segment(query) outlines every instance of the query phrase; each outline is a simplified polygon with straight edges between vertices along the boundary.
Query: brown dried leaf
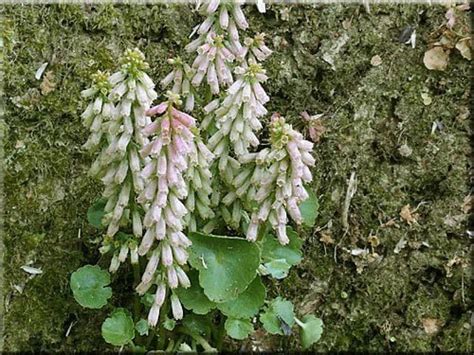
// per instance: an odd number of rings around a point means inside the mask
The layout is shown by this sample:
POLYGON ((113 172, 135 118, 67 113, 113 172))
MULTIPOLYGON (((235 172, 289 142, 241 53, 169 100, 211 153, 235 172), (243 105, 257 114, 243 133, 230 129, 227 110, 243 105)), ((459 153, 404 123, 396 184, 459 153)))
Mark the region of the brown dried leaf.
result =
POLYGON ((410 225, 413 223, 417 223, 417 218, 420 216, 417 214, 413 212, 415 211, 412 211, 409 204, 407 204, 402 208, 400 212, 400 216, 406 223, 410 225))
POLYGON ((430 70, 437 70, 444 71, 448 65, 449 52, 445 51, 442 47, 435 47, 425 52, 423 61, 426 67, 430 70))
POLYGON ((56 83, 54 81, 54 75, 52 71, 47 71, 43 78, 42 82, 40 86, 41 91, 42 95, 46 95, 53 91, 56 87, 56 83))
POLYGON ((468 213, 473 209, 474 205, 474 195, 469 195, 465 197, 463 201, 462 208, 463 212, 467 214, 468 213))
POLYGON ((438 319, 432 318, 423 318, 422 321, 423 327, 426 334, 432 335, 438 333, 442 324, 442 321, 438 319))
POLYGON ((460 54, 466 59, 470 60, 472 59, 471 54, 471 50, 469 44, 470 38, 464 38, 466 39, 462 39, 457 42, 455 47, 459 50, 460 54))
POLYGON ((330 233, 321 232, 321 237, 322 238, 318 239, 326 245, 329 245, 334 244, 335 241, 333 239, 330 233))

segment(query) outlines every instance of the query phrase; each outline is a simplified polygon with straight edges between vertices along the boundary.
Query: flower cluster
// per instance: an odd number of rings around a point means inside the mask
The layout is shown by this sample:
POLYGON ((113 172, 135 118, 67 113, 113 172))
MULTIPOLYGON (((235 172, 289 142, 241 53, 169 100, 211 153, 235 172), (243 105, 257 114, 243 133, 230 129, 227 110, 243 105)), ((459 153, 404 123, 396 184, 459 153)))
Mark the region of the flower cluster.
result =
MULTIPOLYGON (((86 144, 87 148, 97 146, 101 136, 106 136, 106 143, 91 167, 90 174, 101 179, 105 186, 103 197, 107 200, 104 210, 105 214, 101 222, 107 227, 103 251, 108 251, 113 247, 115 251, 110 270, 115 271, 119 265, 116 263, 126 259, 129 243, 122 244, 114 242, 114 238, 120 227, 132 221, 134 235, 139 239, 142 235, 142 225, 139 208, 135 203, 135 196, 143 190, 144 184, 140 174, 142 162, 137 149, 147 140, 142 135, 141 130, 149 120, 145 115, 145 111, 157 96, 154 90, 154 83, 144 71, 149 66, 144 60, 144 55, 137 49, 126 51, 121 61, 121 66, 119 71, 113 74, 105 81, 105 75, 99 72, 95 77, 95 83, 92 88, 83 92, 83 96, 99 94, 92 105, 92 113, 102 117, 93 119, 90 128, 92 132, 91 136, 86 144)), ((87 108, 83 115, 86 124, 89 119, 87 108)), ((135 248, 132 244, 131 254, 135 253, 135 248)))
POLYGON ((93 83, 90 88, 82 91, 81 94, 82 97, 91 100, 81 116, 84 126, 89 129, 90 135, 87 141, 83 146, 84 149, 89 150, 93 150, 97 148, 102 141, 103 135, 103 125, 105 121, 111 118, 114 114, 115 108, 108 98, 111 88, 108 78, 109 74, 99 71, 90 76, 93 83))
POLYGON ((184 63, 180 57, 168 59, 168 63, 172 65, 173 69, 160 83, 163 88, 167 88, 172 82, 173 84, 171 91, 174 93, 186 98, 185 102, 184 111, 190 112, 194 109, 195 101, 195 93, 193 88, 190 83, 193 77, 195 71, 191 68, 188 64, 184 63))
POLYGON ((161 82, 163 89, 173 82, 172 92, 181 95, 186 101, 184 110, 190 112, 194 109, 195 93, 190 83, 195 87, 199 87, 205 78, 213 94, 218 94, 222 87, 228 87, 233 81, 231 64, 243 50, 239 37, 238 28, 246 29, 248 25, 239 3, 217 0, 211 0, 204 4, 198 3, 198 8, 204 8, 203 12, 207 16, 203 23, 195 27, 191 37, 196 33, 200 36, 185 47, 187 52, 197 52, 197 56, 191 66, 184 64, 180 58, 175 58, 168 61, 175 67, 161 82))
POLYGON ((263 61, 267 59, 271 55, 272 51, 266 46, 264 41, 265 39, 265 33, 259 33, 252 38, 248 37, 244 39, 244 46, 240 53, 240 57, 245 58, 247 55, 249 58, 249 60, 258 61, 263 61))
POLYGON ((236 55, 241 51, 242 47, 240 43, 238 29, 245 30, 248 28, 248 24, 239 2, 215 0, 210 0, 203 5, 204 13, 207 16, 203 23, 195 27, 195 28, 192 34, 197 33, 199 37, 187 45, 185 49, 189 52, 193 52, 206 41, 207 35, 210 33, 222 33, 226 35, 226 44, 231 51, 236 55))
POLYGON ((215 155, 225 162, 219 164, 221 171, 225 170, 229 159, 230 147, 237 157, 248 153, 249 147, 258 147, 259 141, 255 133, 261 129, 262 125, 258 118, 268 113, 263 105, 270 100, 260 83, 266 81, 267 77, 264 70, 261 65, 252 61, 247 68, 237 67, 235 71, 239 76, 238 78, 227 91, 227 97, 221 102, 217 99, 208 104, 204 109, 205 112, 212 115, 207 117, 203 123, 203 128, 207 127, 211 120, 214 120, 217 131, 209 138, 208 145, 215 155))
MULTIPOLYGON (((182 267, 187 263, 188 255, 186 249, 190 246, 191 242, 182 231, 185 227, 184 217, 189 213, 183 202, 188 194, 188 189, 184 174, 189 165, 189 156, 194 146, 194 135, 192 130, 195 125, 195 119, 189 115, 174 108, 174 106, 181 103, 178 95, 168 92, 168 100, 148 110, 147 114, 151 116, 159 115, 154 121, 146 126, 143 130, 144 136, 153 136, 152 140, 144 145, 140 153, 147 161, 141 173, 142 178, 146 181, 146 186, 138 198, 146 213, 143 222, 146 230, 138 250, 139 255, 148 255, 148 262, 140 284, 136 287, 137 293, 144 294, 153 284, 157 285, 154 303, 150 311, 148 320, 151 326, 155 326, 158 320, 159 312, 165 298, 167 288, 174 289, 180 285, 189 288, 190 282, 182 267), (160 242, 152 249, 155 240, 160 242)), ((173 315, 175 319, 182 319, 182 309, 177 296, 171 296, 173 315)))
POLYGON ((305 140, 301 134, 293 129, 289 124, 285 123, 285 119, 277 114, 273 114, 270 129, 272 147, 264 153, 268 166, 259 182, 257 191, 255 195, 255 200, 259 207, 256 211, 252 213, 251 220, 247 232, 247 239, 252 241, 256 240, 259 224, 268 220, 274 229, 281 244, 287 244, 289 240, 286 234, 286 225, 288 221, 288 214, 298 225, 303 220, 298 205, 307 198, 308 194, 303 183, 312 181, 312 175, 309 167, 314 166, 315 161, 311 154, 313 143, 305 140))

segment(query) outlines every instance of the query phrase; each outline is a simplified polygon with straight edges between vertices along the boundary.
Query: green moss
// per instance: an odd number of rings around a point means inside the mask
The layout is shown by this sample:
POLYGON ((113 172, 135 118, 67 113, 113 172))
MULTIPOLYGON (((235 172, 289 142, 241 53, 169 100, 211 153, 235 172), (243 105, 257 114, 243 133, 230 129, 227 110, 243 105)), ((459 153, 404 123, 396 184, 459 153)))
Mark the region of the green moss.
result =
MULTIPOLYGON (((324 319, 324 335, 313 350, 405 351, 470 350, 469 311, 473 300, 469 298, 470 272, 456 263, 448 270, 448 262, 458 256, 469 265, 469 242, 464 233, 462 203, 466 194, 468 141, 466 120, 458 117, 467 106, 469 63, 453 51, 446 72, 428 71, 421 62, 432 32, 444 22, 444 6, 401 5, 371 6, 370 16, 362 6, 322 5, 292 6, 272 5, 263 16, 252 6, 245 6, 253 30, 266 32, 274 53, 265 64, 270 78, 266 86, 272 99, 268 110, 281 112, 299 129, 305 128, 298 112, 327 113, 323 122, 327 129, 315 151, 317 161, 314 188, 320 199, 319 227, 330 223, 335 245, 322 246, 319 233, 306 233, 305 260, 281 283, 271 283, 270 295, 280 294, 294 301, 298 314, 312 312, 324 319), (340 218, 349 176, 355 170, 359 185, 349 209, 349 231, 345 235, 340 218), (381 244, 373 249, 382 259, 374 261, 350 255, 348 249, 368 247, 367 236, 377 235, 381 244), (417 26, 417 45, 415 49, 398 42, 400 31, 409 24, 417 26), (418 207, 418 223, 409 225, 399 218, 400 209, 407 204, 418 207), (440 331, 433 335, 425 334, 422 318, 441 319, 440 331), (334 70, 325 60, 334 43, 347 35, 347 41, 333 57, 334 70), (397 255, 393 250, 402 237, 409 243, 397 255), (412 149, 411 155, 403 156, 399 149, 404 143, 412 149), (424 106, 421 93, 428 93, 433 103, 424 106), (381 56, 382 65, 370 65, 373 55, 381 56), (443 129, 430 133, 435 121, 442 122, 443 129), (380 227, 392 218, 397 226, 380 227)), ((140 47, 151 65, 150 74, 157 81, 167 73, 166 58, 182 54, 188 35, 200 16, 179 6, 46 5, 42 6, 5 6, 2 33, 6 57, 4 86, 7 129, 5 133, 5 196, 8 209, 5 213, 5 278, 6 310, 5 350, 80 350, 87 351, 107 349, 98 331, 107 311, 100 312, 83 310, 73 300, 67 283, 71 272, 81 265, 100 260, 94 242, 99 233, 86 224, 85 212, 100 192, 100 187, 85 175, 92 159, 79 148, 88 135, 78 118, 83 106, 78 93, 88 85, 90 74, 98 70, 115 70, 117 58, 126 47, 140 47), (46 61, 56 88, 44 95, 34 73, 46 61), (19 267, 31 261, 44 272, 30 280, 19 267)), ((116 304, 126 305, 132 292, 115 282, 116 304)), ((274 348, 297 349, 299 341, 295 338, 274 340, 274 348)))

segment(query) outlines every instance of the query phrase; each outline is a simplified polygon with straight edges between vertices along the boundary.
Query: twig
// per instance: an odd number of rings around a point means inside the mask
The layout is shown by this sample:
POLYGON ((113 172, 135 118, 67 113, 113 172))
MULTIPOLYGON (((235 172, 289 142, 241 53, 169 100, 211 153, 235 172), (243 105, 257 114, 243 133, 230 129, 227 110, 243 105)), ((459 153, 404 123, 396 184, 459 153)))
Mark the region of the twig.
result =
POLYGON ((355 171, 351 173, 351 175, 349 181, 345 199, 342 212, 342 224, 344 228, 346 233, 349 231, 348 215, 350 206, 350 203, 356 192, 357 188, 357 180, 355 171))

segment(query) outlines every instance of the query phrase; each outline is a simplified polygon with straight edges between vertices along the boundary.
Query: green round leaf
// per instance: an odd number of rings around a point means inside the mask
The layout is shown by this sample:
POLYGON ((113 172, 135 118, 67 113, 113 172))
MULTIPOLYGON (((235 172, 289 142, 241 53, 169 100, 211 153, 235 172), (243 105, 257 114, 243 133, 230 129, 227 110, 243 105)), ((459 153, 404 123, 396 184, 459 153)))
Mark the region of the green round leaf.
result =
POLYGON ((315 343, 320 339, 323 332, 323 323, 321 319, 316 317, 313 315, 308 315, 302 318, 302 324, 298 323, 301 327, 300 331, 300 335, 301 343, 304 349, 308 348, 315 343))
POLYGON ((287 234, 290 241, 287 245, 282 245, 278 242, 277 238, 272 235, 265 235, 262 242, 262 258, 264 262, 270 262, 274 260, 280 259, 284 259, 289 265, 293 266, 299 263, 302 259, 302 254, 301 249, 303 242, 301 238, 298 235, 291 227, 287 227, 287 234))
POLYGON ((111 315, 111 316, 104 321, 101 329, 103 337, 107 343, 117 346, 121 346, 127 344, 132 341, 135 335, 135 329, 133 320, 124 308, 117 308, 111 315))
POLYGON ((191 286, 188 288, 178 288, 176 292, 181 302, 185 308, 192 311, 197 314, 206 314, 212 309, 216 307, 216 304, 208 299, 199 283, 199 275, 196 270, 192 270, 188 272, 188 276, 191 282, 191 286))
POLYGON ((89 208, 87 212, 87 216, 88 222, 92 225, 97 228, 103 228, 102 222, 101 222, 104 215, 105 214, 104 209, 106 204, 106 200, 104 199, 99 199, 89 208))
POLYGON ((303 220, 303 224, 306 226, 311 227, 315 225, 316 219, 318 215, 319 203, 318 199, 312 190, 308 189, 309 196, 306 200, 302 202, 300 206, 300 210, 303 220))
POLYGON ((147 321, 148 320, 142 319, 135 324, 135 328, 138 333, 142 336, 144 335, 148 335, 149 331, 149 325, 147 321))
POLYGON ((225 323, 225 328, 228 335, 234 339, 242 340, 248 337, 254 330, 253 326, 249 319, 240 319, 228 318, 225 323))
POLYGON ((217 304, 217 308, 226 316, 234 318, 248 318, 253 316, 258 313, 259 309, 263 306, 265 298, 266 292, 265 288, 261 281, 260 277, 256 277, 244 292, 239 295, 236 299, 222 303, 217 304))
POLYGON ((98 265, 86 265, 72 273, 70 281, 70 286, 73 292, 74 297, 81 306, 88 308, 98 309, 107 304, 107 300, 112 296, 112 289, 106 286, 110 284, 110 275, 106 270, 102 270, 98 265))
POLYGON ((268 274, 277 279, 281 279, 285 278, 288 274, 288 272, 291 267, 291 265, 287 263, 285 259, 277 259, 264 264, 264 266, 268 274))
POLYGON ((258 267, 260 262, 260 252, 258 246, 241 238, 236 238, 206 235, 199 233, 190 233, 189 237, 193 243, 190 249, 191 252, 189 262, 194 268, 199 270, 199 283, 203 287, 205 295, 212 301, 217 302, 223 302, 234 299, 247 288, 256 276, 258 267))
POLYGON ((264 313, 260 314, 260 320, 267 331, 272 334, 276 334, 283 335, 287 333, 289 328, 293 327, 294 321, 294 307, 292 303, 280 297, 278 297, 269 304, 264 313))

